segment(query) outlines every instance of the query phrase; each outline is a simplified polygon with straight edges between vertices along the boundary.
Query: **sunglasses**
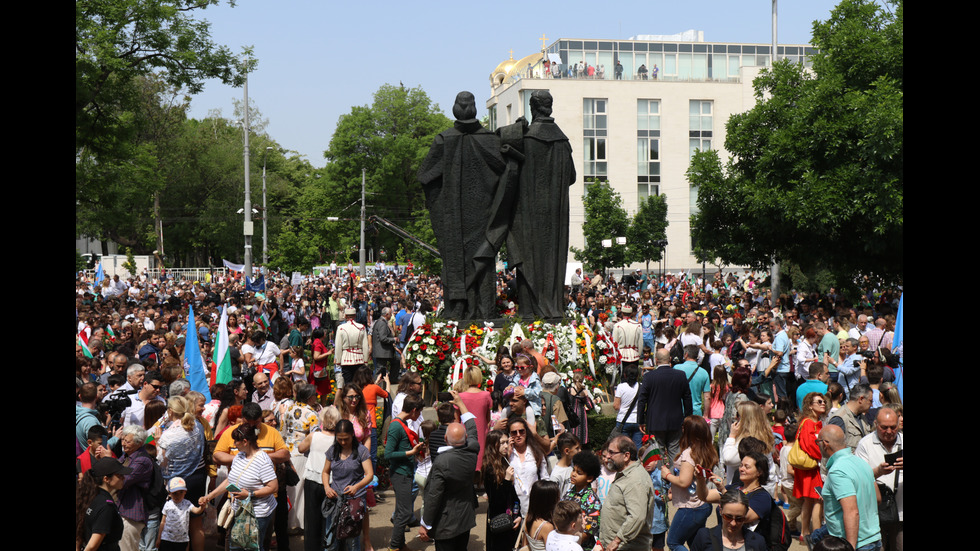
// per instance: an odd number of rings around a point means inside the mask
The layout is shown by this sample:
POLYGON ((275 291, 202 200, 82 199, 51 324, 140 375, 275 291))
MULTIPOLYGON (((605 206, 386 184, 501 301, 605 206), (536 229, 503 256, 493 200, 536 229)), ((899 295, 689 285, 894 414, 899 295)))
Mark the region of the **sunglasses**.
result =
POLYGON ((519 430, 514 430, 510 431, 510 435, 513 436, 520 436, 525 434, 527 432, 523 429, 517 429, 519 430))
POLYGON ((740 515, 724 514, 721 515, 724 520, 729 522, 734 521, 738 523, 742 523, 745 522, 745 516, 740 515))

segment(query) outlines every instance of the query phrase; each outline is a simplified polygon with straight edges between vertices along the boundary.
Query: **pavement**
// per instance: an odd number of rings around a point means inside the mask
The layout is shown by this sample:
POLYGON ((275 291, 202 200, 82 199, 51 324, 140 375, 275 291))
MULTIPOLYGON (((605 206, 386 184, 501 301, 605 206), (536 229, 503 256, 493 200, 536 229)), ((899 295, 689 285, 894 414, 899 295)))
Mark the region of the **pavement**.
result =
MULTIPOLYGON (((370 538, 375 550, 380 551, 387 550, 392 531, 392 526, 388 519, 393 515, 395 499, 394 492, 390 489, 381 493, 386 499, 386 503, 380 503, 370 511, 370 538)), ((469 542, 466 551, 483 551, 486 547, 486 522, 487 502, 485 497, 480 497, 477 511, 476 526, 471 532, 469 542)), ((435 550, 434 542, 424 542, 417 537, 418 528, 413 528, 405 533, 406 545, 411 551, 435 550)), ((302 535, 290 537, 290 551, 303 551, 304 539, 302 535)), ((806 551, 805 545, 800 544, 798 540, 794 540, 790 547, 790 551, 806 551)), ((422 502, 421 493, 415 503, 415 513, 419 515, 422 502)), ((707 526, 712 527, 716 525, 716 516, 712 513, 707 522, 707 526)), ((206 549, 213 550, 213 539, 209 539, 206 549)), ((667 510, 671 519, 676 510, 672 507, 667 510)), ((369 547, 363 551, 370 551, 369 547)))

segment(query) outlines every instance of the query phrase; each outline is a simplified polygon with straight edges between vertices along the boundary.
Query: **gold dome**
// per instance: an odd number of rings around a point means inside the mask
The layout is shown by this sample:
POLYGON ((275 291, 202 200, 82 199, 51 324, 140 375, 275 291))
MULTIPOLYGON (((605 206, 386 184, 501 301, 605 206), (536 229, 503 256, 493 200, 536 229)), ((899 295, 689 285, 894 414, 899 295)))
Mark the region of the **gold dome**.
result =
POLYGON ((511 58, 502 62, 491 72, 490 78, 492 85, 496 86, 503 83, 512 76, 524 70, 528 65, 535 66, 542 60, 543 56, 542 52, 538 52, 519 59, 521 60, 514 60, 511 53, 511 58))

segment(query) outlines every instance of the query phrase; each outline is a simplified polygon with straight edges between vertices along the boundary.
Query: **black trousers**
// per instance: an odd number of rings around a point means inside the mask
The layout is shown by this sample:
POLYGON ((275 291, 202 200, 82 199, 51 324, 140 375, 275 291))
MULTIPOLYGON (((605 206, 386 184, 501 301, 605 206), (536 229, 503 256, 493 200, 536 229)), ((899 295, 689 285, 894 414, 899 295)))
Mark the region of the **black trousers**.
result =
POLYGON ((435 549, 438 551, 458 551, 467 549, 470 533, 471 532, 468 530, 452 538, 443 540, 435 540, 435 549))

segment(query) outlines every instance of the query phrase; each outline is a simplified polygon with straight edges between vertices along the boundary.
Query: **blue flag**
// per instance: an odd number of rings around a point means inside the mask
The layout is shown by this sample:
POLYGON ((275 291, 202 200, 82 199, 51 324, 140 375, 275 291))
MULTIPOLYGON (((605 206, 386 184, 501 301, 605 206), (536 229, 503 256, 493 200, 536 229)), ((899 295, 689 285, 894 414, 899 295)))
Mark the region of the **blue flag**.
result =
POLYGON ((265 291, 265 286, 264 275, 260 274, 257 278, 253 280, 246 275, 246 291, 251 291, 256 292, 261 291, 265 291))
POLYGON ((197 329, 193 310, 193 306, 189 306, 189 319, 186 332, 185 365, 187 373, 187 378, 191 386, 191 390, 199 392, 205 396, 205 401, 210 403, 211 397, 208 385, 208 379, 200 349, 197 329))
POLYGON ((95 286, 99 286, 105 278, 102 262, 100 261, 97 267, 95 277, 95 286))
MULTIPOLYGON (((904 318, 903 313, 904 293, 903 291, 900 301, 896 322, 894 335, 892 344, 893 350, 903 347, 904 342, 904 318)), ((902 359, 896 372, 896 385, 901 398, 904 403, 903 385, 904 387, 904 364, 902 359)))

